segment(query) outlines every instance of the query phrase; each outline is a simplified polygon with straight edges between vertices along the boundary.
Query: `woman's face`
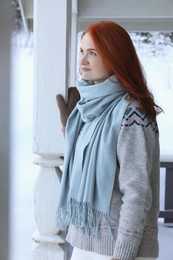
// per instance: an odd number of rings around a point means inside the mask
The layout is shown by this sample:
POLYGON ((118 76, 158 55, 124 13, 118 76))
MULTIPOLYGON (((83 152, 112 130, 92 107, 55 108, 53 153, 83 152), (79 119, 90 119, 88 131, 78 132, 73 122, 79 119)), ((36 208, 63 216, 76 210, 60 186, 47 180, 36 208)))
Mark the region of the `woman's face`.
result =
POLYGON ((89 33, 86 33, 83 37, 81 41, 80 53, 79 58, 80 71, 81 77, 85 80, 91 80, 95 82, 95 84, 99 83, 103 81, 109 77, 106 68, 105 70, 105 65, 99 54, 96 49, 95 45, 89 33))

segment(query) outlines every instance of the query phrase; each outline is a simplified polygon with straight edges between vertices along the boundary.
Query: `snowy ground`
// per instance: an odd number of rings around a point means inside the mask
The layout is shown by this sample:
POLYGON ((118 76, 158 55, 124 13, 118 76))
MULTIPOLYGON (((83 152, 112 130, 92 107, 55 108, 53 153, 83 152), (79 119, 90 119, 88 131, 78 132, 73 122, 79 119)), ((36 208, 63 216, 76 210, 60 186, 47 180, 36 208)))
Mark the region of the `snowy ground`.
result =
MULTIPOLYGON (((34 156, 32 153, 32 126, 33 86, 33 56, 32 43, 26 49, 25 42, 20 39, 20 43, 17 43, 17 47, 13 48, 12 55, 12 114, 12 149, 13 155, 12 159, 11 182, 11 242, 12 247, 11 260, 32 260, 31 250, 32 244, 31 238, 36 226, 34 221, 33 202, 34 183, 38 173, 38 167, 33 165, 34 156)), ((140 56, 146 72, 149 84, 155 95, 160 106, 164 109, 165 113, 158 117, 160 129, 161 141, 161 152, 173 154, 173 139, 171 133, 173 130, 173 122, 171 114, 173 107, 173 62, 173 47, 168 46, 161 52, 159 48, 156 56, 147 50, 146 46, 142 46, 139 51, 140 56)), ((164 225, 160 221, 159 228, 160 252, 160 256, 159 260, 172 260, 173 250, 169 245, 173 244, 173 229, 164 225)), ((161 208, 163 208, 164 178, 164 172, 162 169, 161 176, 161 208)))

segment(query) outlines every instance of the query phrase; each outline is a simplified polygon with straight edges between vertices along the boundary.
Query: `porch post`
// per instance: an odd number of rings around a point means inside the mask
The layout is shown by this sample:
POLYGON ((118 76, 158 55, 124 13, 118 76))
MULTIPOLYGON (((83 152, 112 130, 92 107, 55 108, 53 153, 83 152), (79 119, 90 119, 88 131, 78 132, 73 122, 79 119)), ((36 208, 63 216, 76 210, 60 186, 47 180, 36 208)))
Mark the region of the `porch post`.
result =
POLYGON ((39 174, 35 185, 34 202, 35 218, 37 226, 37 230, 33 235, 33 260, 57 260, 66 259, 66 254, 64 245, 64 239, 61 237, 59 228, 56 225, 56 216, 59 182, 58 177, 59 167, 63 162, 60 158, 64 151, 64 139, 61 130, 61 126, 59 113, 56 102, 56 94, 60 93, 65 96, 68 85, 70 56, 69 54, 71 25, 71 0, 62 0, 64 1, 55 0, 49 1, 35 0, 34 3, 34 114, 33 153, 36 154, 35 164, 38 165, 39 174))

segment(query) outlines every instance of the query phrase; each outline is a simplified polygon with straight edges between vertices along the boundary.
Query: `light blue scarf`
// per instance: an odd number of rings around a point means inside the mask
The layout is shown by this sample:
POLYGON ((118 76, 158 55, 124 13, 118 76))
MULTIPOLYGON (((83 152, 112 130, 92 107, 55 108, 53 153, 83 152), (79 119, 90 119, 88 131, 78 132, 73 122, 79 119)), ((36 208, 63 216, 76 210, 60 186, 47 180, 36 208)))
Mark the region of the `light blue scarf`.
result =
POLYGON ((58 220, 58 225, 67 226, 71 224, 82 229, 89 234, 96 234, 99 226, 100 220, 103 217, 109 226, 109 212, 114 183, 117 167, 117 154, 116 150, 117 142, 123 116, 128 105, 128 103, 125 97, 126 92, 114 76, 99 84, 93 85, 88 85, 92 82, 82 80, 77 83, 77 89, 79 90, 81 98, 76 107, 71 114, 68 121, 66 129, 65 152, 64 169, 62 177, 59 198, 58 210, 57 214, 58 220))

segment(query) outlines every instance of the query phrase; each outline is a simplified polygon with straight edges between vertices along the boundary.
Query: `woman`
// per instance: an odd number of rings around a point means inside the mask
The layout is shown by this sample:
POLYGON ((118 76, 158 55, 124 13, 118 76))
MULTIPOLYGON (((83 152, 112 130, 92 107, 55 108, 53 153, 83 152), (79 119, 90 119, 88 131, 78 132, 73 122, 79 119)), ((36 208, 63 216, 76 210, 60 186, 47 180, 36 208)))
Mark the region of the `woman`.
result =
MULTIPOLYGON (((81 79, 77 81, 76 86, 80 94, 80 99, 68 119, 65 134, 65 154, 64 169, 62 177, 57 216, 59 225, 67 226, 68 230, 66 239, 74 248, 71 260, 102 260, 155 260, 158 256, 158 242, 157 235, 158 231, 157 222, 159 210, 159 137, 156 116, 161 110, 155 103, 152 95, 149 91, 133 44, 127 32, 119 25, 110 21, 102 21, 91 25, 82 33, 79 62, 81 79)), ((62 97, 59 96, 59 106, 62 113, 62 97)))

